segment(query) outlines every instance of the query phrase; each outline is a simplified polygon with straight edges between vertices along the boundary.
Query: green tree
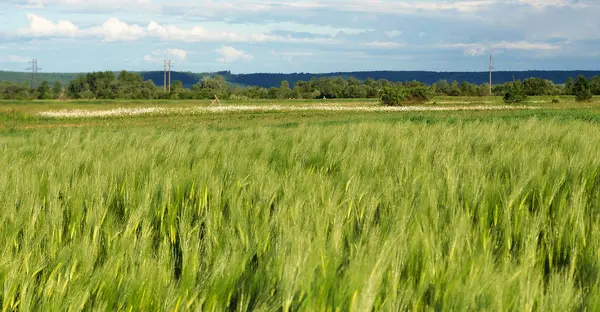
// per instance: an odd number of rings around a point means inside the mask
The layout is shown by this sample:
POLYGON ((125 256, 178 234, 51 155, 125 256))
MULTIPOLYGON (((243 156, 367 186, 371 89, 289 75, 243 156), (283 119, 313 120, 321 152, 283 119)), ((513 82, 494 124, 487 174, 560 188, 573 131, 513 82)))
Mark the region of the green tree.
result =
POLYGON ((557 90, 554 85, 552 81, 548 80, 545 80, 541 78, 528 78, 523 81, 523 85, 524 91, 527 96, 535 96, 550 95, 554 95, 557 90))
POLYGON ((463 96, 475 96, 476 94, 476 86, 466 81, 464 81, 461 83, 460 90, 460 94, 463 96))
POLYGON ((314 78, 310 81, 314 84, 314 89, 320 91, 319 97, 332 98, 338 98, 342 96, 347 85, 347 82, 341 77, 335 77, 331 78, 323 77, 314 78))
POLYGON ((294 93, 298 95, 298 97, 305 99, 311 99, 317 97, 318 97, 319 93, 315 95, 315 92, 313 84, 309 81, 304 81, 300 80, 295 83, 294 88, 294 93))
POLYGON ((593 95, 600 95, 600 76, 594 76, 590 81, 590 88, 593 95))
POLYGON ((404 88, 399 86, 384 86, 381 91, 381 95, 380 100, 383 105, 390 106, 399 106, 403 104, 406 98, 406 96, 404 88))
POLYGON ((482 85, 475 86, 477 96, 489 96, 490 94, 489 84, 480 84, 482 85))
POLYGON ((567 81, 564 87, 563 92, 564 95, 573 95, 574 82, 572 77, 568 77, 567 80, 567 81))
POLYGON ((429 101, 433 96, 433 92, 432 91, 429 87, 425 86, 414 86, 408 88, 404 91, 406 100, 414 103, 425 102, 429 101))
POLYGON ((375 80, 371 78, 367 78, 364 82, 365 87, 366 85, 367 91, 367 97, 371 98, 380 96, 379 95, 379 91, 381 88, 375 80))
POLYGON ((33 99, 33 95, 30 91, 28 84, 25 82, 20 84, 16 84, 8 83, 2 87, 3 91, 2 92, 2 99, 19 100, 29 100, 33 99))
POLYGON ((156 87, 152 80, 147 80, 142 83, 142 87, 140 92, 143 99, 152 99, 156 98, 156 87))
POLYGON ((38 97, 40 99, 50 99, 53 97, 51 91, 49 84, 47 81, 43 81, 37 89, 38 97))
POLYGON ((505 90, 506 92, 504 96, 504 102, 507 103, 511 104, 524 102, 526 99, 526 95, 523 87, 523 83, 519 80, 516 81, 505 83, 505 90))
POLYGON ((223 76, 218 75, 213 77, 209 77, 203 80, 199 86, 199 90, 201 93, 203 98, 213 99, 216 96, 221 99, 225 99, 229 97, 229 87, 227 82, 223 76))
POLYGON ((349 84, 344 93, 344 97, 349 98, 367 98, 368 94, 368 90, 367 86, 360 84, 349 84))
POLYGON ((264 99, 268 97, 268 90, 262 87, 250 86, 251 87, 240 88, 237 93, 240 96, 245 97, 251 99, 264 99))
POLYGON ((450 85, 450 93, 447 95, 454 96, 460 96, 461 94, 461 89, 458 82, 456 81, 452 81, 450 85))
POLYGON ((189 95, 187 91, 184 87, 182 81, 178 80, 172 82, 171 87, 171 91, 170 98, 175 99, 185 99, 189 97, 189 95))
POLYGON ((576 79, 576 80, 573 87, 573 95, 575 95, 578 102, 590 101, 592 99, 592 95, 590 85, 588 80, 585 76, 579 75, 576 79))
POLYGON ((268 89, 267 96, 268 99, 277 99, 278 94, 279 90, 278 88, 272 87, 268 89))
POLYGON ((347 81, 347 85, 350 86, 355 86, 362 85, 361 81, 358 79, 354 77, 349 77, 347 81))
POLYGON ((277 94, 277 98, 280 99, 287 99, 292 97, 292 89, 291 89, 288 81, 287 80, 283 80, 281 83, 277 94))
POLYGON ((87 91, 91 91, 93 95, 92 97, 104 99, 111 99, 116 98, 117 95, 112 84, 115 79, 114 73, 109 71, 105 72, 99 72, 89 73, 84 76, 80 76, 69 84, 68 90, 71 97, 79 97, 81 92, 87 91))
POLYGON ((437 95, 450 95, 450 85, 447 80, 440 80, 434 84, 434 88, 437 95))
POLYGON ((81 99, 90 99, 94 98, 94 93, 90 90, 84 90, 78 94, 78 97, 81 99))
POLYGON ((57 80, 56 82, 55 80, 52 90, 54 94, 54 97, 59 97, 62 93, 62 86, 61 82, 57 80))

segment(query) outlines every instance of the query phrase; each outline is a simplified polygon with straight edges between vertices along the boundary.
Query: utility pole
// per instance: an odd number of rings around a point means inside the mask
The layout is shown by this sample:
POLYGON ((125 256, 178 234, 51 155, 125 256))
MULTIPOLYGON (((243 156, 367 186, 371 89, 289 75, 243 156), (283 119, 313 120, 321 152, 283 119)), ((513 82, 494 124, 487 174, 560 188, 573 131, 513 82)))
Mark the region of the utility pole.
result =
POLYGON ((164 77, 163 89, 163 93, 167 94, 166 93, 167 83, 167 62, 168 61, 164 60, 164 72, 163 79, 164 77))
POLYGON ((489 71, 490 69, 489 86, 489 93, 491 97, 492 95, 492 81, 493 63, 493 58, 491 54, 490 56, 490 64, 489 71))
POLYGON ((31 67, 26 70, 31 70, 32 75, 30 87, 33 88, 35 87, 35 83, 37 82, 37 73, 42 69, 38 67, 38 60, 36 59, 31 59, 33 60, 28 63, 31 64, 31 67))
POLYGON ((171 66, 172 62, 173 61, 169 60, 168 65, 169 74, 168 79, 168 90, 170 94, 171 91, 171 66))

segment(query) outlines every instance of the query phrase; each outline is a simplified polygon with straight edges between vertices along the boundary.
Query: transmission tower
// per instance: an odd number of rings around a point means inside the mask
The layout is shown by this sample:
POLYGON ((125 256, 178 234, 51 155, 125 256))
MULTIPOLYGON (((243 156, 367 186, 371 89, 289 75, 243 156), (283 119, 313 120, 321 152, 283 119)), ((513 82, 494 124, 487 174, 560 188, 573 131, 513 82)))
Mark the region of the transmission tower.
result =
POLYGON ((32 74, 30 86, 31 88, 35 88, 35 86, 38 80, 37 78, 38 74, 41 69, 41 68, 38 67, 38 60, 36 59, 31 59, 33 60, 28 63, 31 64, 31 67, 26 70, 30 70, 32 74))

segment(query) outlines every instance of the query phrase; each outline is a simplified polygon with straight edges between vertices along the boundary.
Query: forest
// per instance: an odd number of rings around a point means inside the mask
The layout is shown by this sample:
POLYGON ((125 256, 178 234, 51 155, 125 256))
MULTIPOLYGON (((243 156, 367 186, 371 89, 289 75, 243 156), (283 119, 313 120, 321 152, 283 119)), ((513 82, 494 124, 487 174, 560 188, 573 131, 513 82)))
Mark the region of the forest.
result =
MULTIPOLYGON (((58 80, 54 82, 43 81, 33 88, 27 83, 0 82, 0 99, 11 100, 58 99, 209 99, 215 98, 237 100, 260 99, 312 99, 361 98, 379 98, 383 89, 398 86, 409 88, 418 87, 435 96, 490 96, 489 84, 476 84, 465 81, 461 82, 442 80, 429 84, 417 81, 394 82, 384 79, 367 78, 363 80, 353 77, 314 77, 309 80, 300 80, 292 84, 286 80, 281 81, 277 87, 244 86, 230 83, 223 75, 206 76, 190 88, 186 88, 181 80, 172 81, 170 93, 150 80, 146 80, 138 73, 123 71, 117 74, 109 71, 90 73, 78 76, 66 85, 58 80)), ((550 80, 534 77, 516 81, 520 82, 524 96, 546 96, 573 95, 574 81, 572 77, 568 77, 565 84, 556 84, 550 80)), ((493 85, 492 96, 504 96, 514 83, 510 82, 493 85)), ((589 88, 592 95, 600 95, 600 74, 589 79, 589 88)))

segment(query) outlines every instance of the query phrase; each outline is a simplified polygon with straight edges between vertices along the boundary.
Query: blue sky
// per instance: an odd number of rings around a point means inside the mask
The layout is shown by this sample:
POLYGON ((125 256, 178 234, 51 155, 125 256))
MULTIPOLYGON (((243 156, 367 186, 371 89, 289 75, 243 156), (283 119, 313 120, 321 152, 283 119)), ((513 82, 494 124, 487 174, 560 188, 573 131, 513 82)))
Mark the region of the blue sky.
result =
POLYGON ((600 69, 600 0, 424 0, 420 1, 350 0, 245 1, 173 0, 3 0, 6 4, 0 14, 0 69, 22 71, 28 67, 27 61, 36 57, 44 72, 67 72, 110 70, 161 70, 164 58, 173 59, 176 71, 206 71, 229 70, 235 73, 264 72, 316 72, 377 70, 481 71, 487 68, 489 55, 493 53, 497 70, 570 69, 600 69))

